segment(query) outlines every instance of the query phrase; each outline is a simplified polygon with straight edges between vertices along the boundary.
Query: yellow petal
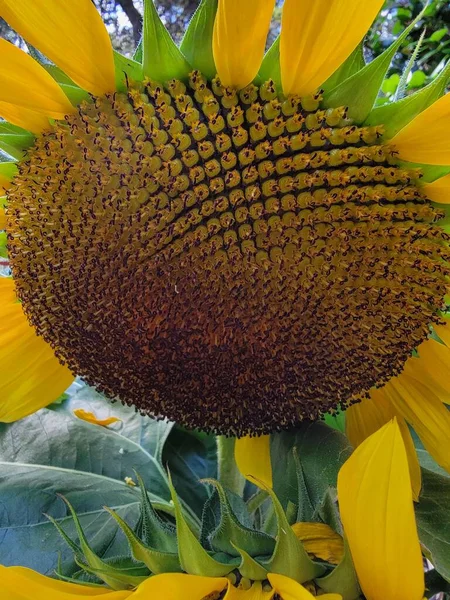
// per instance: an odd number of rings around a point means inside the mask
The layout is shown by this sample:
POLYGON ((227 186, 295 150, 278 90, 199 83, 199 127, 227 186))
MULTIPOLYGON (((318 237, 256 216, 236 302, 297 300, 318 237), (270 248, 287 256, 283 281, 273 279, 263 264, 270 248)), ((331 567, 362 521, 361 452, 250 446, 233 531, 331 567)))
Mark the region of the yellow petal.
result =
POLYGON ((65 115, 75 110, 55 80, 29 55, 5 40, 0 38, 0 54, 2 58, 0 62, 0 101, 30 110, 55 119, 63 119, 65 115))
POLYGON ((103 419, 98 419, 94 413, 86 411, 81 408, 73 410, 75 416, 82 420, 89 422, 89 423, 101 426, 106 427, 111 424, 121 421, 121 419, 114 417, 110 417, 103 419))
POLYGON ((431 200, 437 203, 445 204, 450 203, 450 174, 445 176, 438 179, 431 183, 424 184, 422 189, 425 195, 431 200))
POLYGON ((433 391, 421 382, 410 377, 406 373, 392 379, 384 388, 395 409, 410 423, 419 436, 426 449, 441 466, 450 472, 450 412, 433 391))
POLYGON ((229 584, 228 590, 223 600, 271 600, 276 592, 272 591, 263 591, 261 581, 255 581, 250 589, 240 589, 233 586, 229 584))
POLYGON ((11 422, 22 418, 48 405, 64 392, 74 379, 68 368, 61 365, 50 346, 41 338, 37 336, 34 330, 29 324, 24 314, 20 303, 14 301, 14 285, 11 278, 1 278, 0 283, 0 422, 11 422))
MULTIPOLYGON (((11 182, 10 179, 0 174, 0 195, 4 195, 6 191, 10 186, 11 182)), ((1 230, 1 226, 0 228, 1 230)))
MULTIPOLYGON (((268 580, 273 588, 280 596, 282 600, 309 600, 315 597, 301 585, 295 581, 285 576, 277 574, 268 574, 268 580)), ((341 594, 325 594, 319 597, 325 600, 342 600, 341 594)))
POLYGON ((283 8, 280 44, 280 61, 283 90, 285 94, 309 95, 317 90, 336 70, 348 57, 365 35, 383 4, 384 0, 316 0, 310 2, 295 0, 285 0, 283 8))
POLYGON ((106 600, 123 600, 131 595, 133 591, 113 591, 106 588, 81 585, 74 584, 57 580, 40 574, 27 568, 19 567, 5 567, 0 565, 1 597, 5 600, 76 600, 77 598, 100 597, 100 596, 106 600))
POLYGON ((115 77, 113 53, 109 36, 100 16, 91 0, 72 0, 68 1, 54 0, 2 0, 0 4, 0 15, 23 37, 57 65, 76 83, 83 88, 98 95, 113 91, 115 87, 115 77))
POLYGON ((0 102, 0 115, 6 120, 11 123, 29 131, 35 134, 38 134, 51 126, 47 117, 32 110, 19 106, 5 102, 0 102))
POLYGON ((235 459, 239 470, 244 477, 248 478, 249 475, 264 483, 266 486, 271 488, 273 484, 270 451, 270 435, 263 435, 258 437, 252 437, 248 436, 236 439, 235 444, 235 459))
POLYGON ((6 217, 5 212, 3 208, 0 208, 0 230, 2 230, 6 229, 6 217))
POLYGON ((404 373, 409 376, 420 381, 433 391, 444 402, 450 404, 450 349, 445 345, 440 343, 433 339, 429 339, 419 345, 417 349, 419 356, 410 358, 405 365, 404 373))
POLYGON ((341 518, 350 547, 359 582, 367 600, 422 600, 424 592, 424 578, 421 554, 414 514, 407 458, 401 434, 397 422, 393 419, 360 445, 341 468, 338 477, 338 495, 341 518))
POLYGON ((308 553, 313 555, 332 564, 338 564, 342 559, 344 555, 344 545, 343 538, 325 523, 314 523, 300 522, 294 524, 292 528, 298 539, 302 542, 303 546, 308 553))
POLYGON ((394 136, 390 142, 399 153, 400 158, 409 161, 435 165, 450 165, 450 146, 448 136, 450 128, 450 94, 446 94, 417 116, 394 136))
POLYGON ((228 579, 224 578, 219 578, 205 577, 175 573, 167 573, 153 576, 143 582, 133 594, 132 600, 151 600, 155 599, 168 600, 202 600, 210 594, 223 591, 228 586, 228 579))
POLYGON ((404 419, 397 413, 383 390, 372 389, 370 393, 371 399, 362 399, 360 403, 352 405, 346 412, 346 434, 352 444, 356 449, 362 442, 396 416, 406 449, 410 473, 414 501, 418 501, 421 489, 421 470, 416 450, 408 427, 404 419))
POLYGON ((213 37, 213 52, 216 69, 222 84, 227 87, 244 88, 254 79, 261 65, 264 54, 266 40, 275 3, 276 0, 219 0, 214 26, 213 37))

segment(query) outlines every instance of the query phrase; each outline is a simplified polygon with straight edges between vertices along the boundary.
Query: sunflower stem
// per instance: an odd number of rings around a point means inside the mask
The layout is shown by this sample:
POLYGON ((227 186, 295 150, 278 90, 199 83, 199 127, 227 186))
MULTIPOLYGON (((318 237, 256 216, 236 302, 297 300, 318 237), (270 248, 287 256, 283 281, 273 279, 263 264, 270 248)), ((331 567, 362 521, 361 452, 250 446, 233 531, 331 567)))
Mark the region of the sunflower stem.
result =
POLYGON ((218 473, 218 479, 224 488, 240 496, 242 496, 245 484, 245 480, 239 471, 234 457, 235 441, 235 437, 217 436, 218 473))

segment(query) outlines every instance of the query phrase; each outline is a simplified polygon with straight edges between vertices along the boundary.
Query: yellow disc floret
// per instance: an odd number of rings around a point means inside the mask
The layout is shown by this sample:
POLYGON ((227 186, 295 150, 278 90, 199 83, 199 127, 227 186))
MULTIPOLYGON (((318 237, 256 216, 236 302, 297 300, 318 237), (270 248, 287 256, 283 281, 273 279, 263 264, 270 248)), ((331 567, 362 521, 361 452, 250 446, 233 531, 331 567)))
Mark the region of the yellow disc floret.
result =
POLYGON ((8 193, 9 252, 18 292, 28 318, 65 364, 108 396, 136 406, 139 411, 169 418, 190 427, 237 435, 277 430, 320 415, 385 382, 400 371, 413 348, 426 338, 430 323, 437 322, 446 288, 448 250, 445 233, 434 223, 441 215, 421 193, 417 173, 401 168, 381 141, 379 127, 358 127, 347 120, 345 108, 321 109, 319 97, 279 99, 272 81, 238 91, 224 88, 217 79, 210 84, 196 71, 187 86, 175 79, 164 86, 151 81, 131 86, 128 92, 94 98, 38 139, 8 193))

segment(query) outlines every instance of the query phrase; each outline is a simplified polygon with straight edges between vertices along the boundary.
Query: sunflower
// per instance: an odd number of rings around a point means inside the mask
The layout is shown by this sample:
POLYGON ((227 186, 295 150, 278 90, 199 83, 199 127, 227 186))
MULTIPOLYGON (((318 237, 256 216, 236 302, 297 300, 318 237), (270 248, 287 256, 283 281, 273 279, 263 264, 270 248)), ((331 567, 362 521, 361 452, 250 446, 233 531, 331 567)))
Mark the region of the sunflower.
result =
POLYGON ((420 472, 408 425, 412 425, 438 463, 449 470, 450 414, 445 405, 450 391, 450 331, 445 317, 449 252, 445 204, 450 201, 450 95, 443 95, 450 72, 448 64, 428 87, 399 101, 373 108, 392 57, 422 15, 380 56, 367 65, 362 58, 362 39, 383 4, 383 0, 284 1, 280 37, 265 54, 266 39, 275 0, 202 0, 178 49, 161 23, 152 0, 145 1, 143 42, 132 61, 113 52, 106 29, 90 0, 62 3, 56 0, 0 0, 0 15, 38 51, 41 62, 2 39, 0 74, 0 140, 16 160, 0 165, 0 183, 6 191, 4 226, 12 276, 1 280, 1 420, 16 420, 52 402, 78 375, 110 398, 120 400, 147 414, 167 417, 186 426, 242 438, 237 449, 248 455, 251 434, 267 459, 269 434, 348 406, 347 433, 355 445, 396 416, 407 447, 415 498, 420 491, 420 472))
MULTIPOLYGON (((325 563, 313 562, 306 553, 306 544, 301 544, 299 532, 306 530, 303 523, 296 524, 291 528, 274 493, 270 491, 277 515, 278 534, 272 557, 268 560, 258 554, 266 546, 269 535, 241 526, 236 519, 232 536, 243 561, 239 563, 225 562, 223 552, 214 556, 203 549, 181 514, 180 505, 172 486, 172 497, 175 509, 177 544, 174 554, 169 554, 169 536, 167 524, 163 528, 160 521, 158 536, 151 527, 151 514, 146 515, 153 547, 144 544, 115 512, 108 509, 125 532, 135 560, 127 570, 122 567, 118 557, 111 563, 104 562, 90 548, 73 508, 69 506, 77 528, 80 545, 69 539, 78 565, 90 575, 95 574, 100 583, 95 586, 89 582, 59 581, 22 567, 0 567, 0 573, 5 600, 69 600, 81 597, 101 596, 108 600, 162 598, 169 600, 307 600, 318 596, 324 600, 355 600, 363 597, 369 600, 422 600, 425 591, 421 551, 415 522, 408 461, 401 433, 395 418, 363 442, 341 467, 338 479, 338 493, 341 518, 347 542, 344 558, 335 561, 328 555, 325 560, 337 565, 324 577, 325 563), (254 558, 242 549, 250 543, 253 547, 254 558), (170 560, 172 569, 165 571, 161 565, 170 560), (154 574, 141 576, 146 566, 154 574)), ((235 517, 222 489, 220 507, 227 507, 225 513, 235 517)), ((323 530, 327 525, 314 523, 308 529, 323 530)), ((149 502, 140 479, 139 484, 144 497, 143 504, 149 502)), ((327 544, 316 544, 323 551, 327 544)), ((55 522, 67 541, 68 537, 55 522)))

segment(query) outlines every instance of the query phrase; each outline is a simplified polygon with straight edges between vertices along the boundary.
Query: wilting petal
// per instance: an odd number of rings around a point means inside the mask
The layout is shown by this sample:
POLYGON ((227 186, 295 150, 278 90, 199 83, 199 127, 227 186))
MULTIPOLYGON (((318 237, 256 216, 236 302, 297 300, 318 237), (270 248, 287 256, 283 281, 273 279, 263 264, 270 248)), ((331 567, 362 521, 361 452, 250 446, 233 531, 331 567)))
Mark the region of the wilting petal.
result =
POLYGON ((384 0, 315 0, 311 2, 295 0, 285 0, 283 8, 280 44, 280 62, 283 90, 285 94, 307 95, 312 93, 324 83, 348 57, 365 35, 383 4, 384 0))
POLYGON ((431 183, 423 184, 423 190, 424 194, 431 200, 435 202, 445 204, 450 203, 450 174, 445 176, 438 179, 431 183))
POLYGON ((223 85, 240 89, 245 87, 254 79, 261 65, 264 54, 266 40, 275 3, 275 0, 219 0, 213 34, 213 54, 218 75, 223 85))
POLYGON ((338 478, 338 495, 341 518, 350 547, 359 582, 367 600, 422 600, 424 592, 424 578, 421 553, 415 521, 411 491, 411 486, 407 458, 401 434, 397 424, 394 420, 384 426, 360 445, 341 468, 338 478))
POLYGON ((263 482, 266 486, 271 488, 273 483, 272 478, 272 470, 270 452, 270 435, 263 435, 258 437, 253 437, 247 436, 242 438, 236 439, 235 446, 235 459, 239 470, 245 478, 250 475, 258 480, 263 482))
POLYGON ((297 538, 301 541, 306 551, 314 556, 332 564, 338 564, 342 559, 344 555, 344 543, 343 538, 325 523, 320 523, 298 522, 291 526, 297 538))
POLYGON ((392 379, 384 388, 395 409, 413 426, 427 450, 441 466, 450 472, 450 412, 433 391, 421 382, 403 373, 401 376, 392 379))
POLYGON ((139 585, 138 589, 133 593, 132 600, 151 600, 155 599, 168 600, 202 600, 210 594, 223 591, 228 586, 228 580, 225 578, 219 578, 205 577, 176 573, 168 573, 153 576, 139 585))
POLYGON ((71 372, 59 362, 50 346, 41 338, 37 336, 34 330, 29 324, 24 314, 20 303, 14 301, 14 284, 12 278, 2 278, 0 282, 0 422, 11 422, 24 417, 44 407, 58 398, 71 383, 73 379, 71 372))
POLYGON ((355 448, 359 446, 367 438, 378 430, 396 416, 400 430, 401 431, 407 454, 414 500, 418 501, 421 488, 421 471, 416 450, 408 427, 404 419, 397 413, 383 390, 372 389, 370 393, 371 399, 362 399, 360 403, 352 405, 346 412, 346 433, 350 441, 355 448))
POLYGON ((89 412, 81 408, 73 411, 75 416, 82 420, 83 420, 92 424, 101 426, 106 427, 111 424, 121 421, 121 419, 114 417, 110 417, 103 419, 98 419, 93 412, 89 412))
POLYGON ((5 102, 0 102, 0 116, 9 122, 33 133, 38 134, 51 126, 47 117, 41 114, 31 110, 5 102))
POLYGON ((91 0, 72 0, 68 1, 54 0, 3 0, 0 4, 0 15, 23 37, 57 65, 76 83, 83 88, 95 94, 103 94, 115 90, 115 78, 113 52, 109 36, 100 16, 91 0))
POLYGON ((5 567, 0 565, 1 597, 7 600, 76 600, 77 598, 98 597, 104 598, 104 600, 123 600, 131 595, 133 591, 113 591, 106 588, 74 584, 57 580, 40 574, 32 570, 21 567, 5 567))
POLYGON ((390 142, 399 153, 400 158, 404 160, 426 164, 441 165, 450 165, 450 146, 448 136, 450 128, 450 94, 446 94, 415 118, 395 135, 390 142))
MULTIPOLYGON (((301 585, 295 581, 285 576, 277 574, 269 574, 268 579, 273 588, 282 599, 283 600, 310 600, 315 597, 301 585)), ((325 594, 319 597, 324 600, 342 600, 341 594, 325 594)))
POLYGON ((63 119, 65 115, 75 110, 55 80, 29 55, 5 40, 0 38, 0 102, 15 105, 55 119, 63 119))

